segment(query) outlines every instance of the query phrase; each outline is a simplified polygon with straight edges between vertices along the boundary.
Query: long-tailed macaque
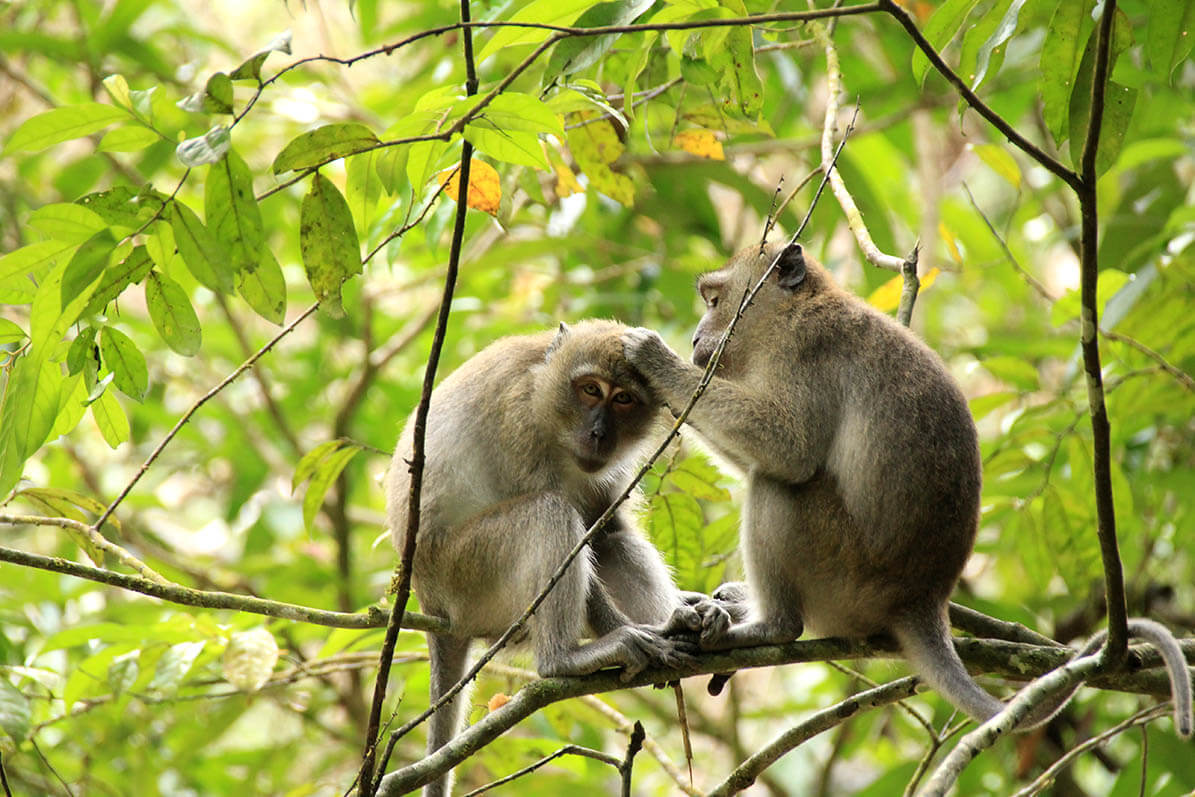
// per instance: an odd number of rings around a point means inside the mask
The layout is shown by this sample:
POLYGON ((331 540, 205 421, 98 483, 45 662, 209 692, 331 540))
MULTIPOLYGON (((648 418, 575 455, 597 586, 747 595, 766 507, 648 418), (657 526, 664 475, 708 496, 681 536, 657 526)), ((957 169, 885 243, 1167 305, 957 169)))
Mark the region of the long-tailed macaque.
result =
MULTIPOLYGON (((586 321, 552 332, 499 339, 459 367, 433 391, 427 425, 421 515, 412 580, 423 611, 448 619, 451 633, 429 635, 431 696, 433 703, 463 675, 470 639, 497 637, 521 615, 590 526, 624 489, 651 433, 660 430, 660 404, 623 356, 622 336, 627 328, 612 322, 586 321)), ((573 563, 529 621, 528 630, 541 676, 584 675, 609 666, 624 667, 628 677, 649 665, 676 665, 687 659, 679 643, 663 636, 663 626, 684 603, 656 549, 639 533, 629 512, 621 510, 573 563), (584 644, 578 642, 587 627, 596 639, 584 644)), ((401 550, 407 525, 413 430, 407 421, 387 476, 388 522, 395 546, 401 550)), ((459 695, 430 719, 429 753, 446 743, 456 732, 465 700, 459 695)), ((426 787, 425 794, 440 795, 451 790, 448 777, 426 787)))
MULTIPOLYGON (((826 270, 794 244, 743 251, 697 285, 706 309, 693 338, 693 365, 685 362, 653 331, 638 328, 625 335, 626 357, 673 413, 686 404, 744 295, 779 254, 778 264, 734 329, 711 382, 687 419, 714 450, 746 474, 747 497, 740 534, 747 585, 724 585, 715 595, 733 603, 749 599, 749 617, 741 623, 713 602, 698 606, 703 617, 702 648, 717 649, 790 642, 807 630, 824 636, 860 637, 883 632, 894 636, 918 673, 957 707, 982 721, 1003 707, 971 678, 951 643, 945 608, 974 543, 979 515, 981 465, 976 430, 965 399, 939 357, 905 328, 836 285, 826 270)), ((1185 736, 1191 733, 1190 677, 1173 636, 1156 622, 1133 620, 1129 632, 1158 645, 1166 659, 1176 703, 1176 729, 1185 736)), ((1027 721, 1029 725, 1046 720, 1061 702, 1027 721)))

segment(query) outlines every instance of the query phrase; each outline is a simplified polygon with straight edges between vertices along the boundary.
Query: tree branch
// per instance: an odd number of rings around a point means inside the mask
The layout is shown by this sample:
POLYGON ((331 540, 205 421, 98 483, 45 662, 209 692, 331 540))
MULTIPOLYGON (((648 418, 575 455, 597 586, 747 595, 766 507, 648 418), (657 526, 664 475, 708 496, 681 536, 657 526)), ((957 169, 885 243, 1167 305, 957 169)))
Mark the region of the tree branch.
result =
MULTIPOLYGON (((585 677, 540 679, 527 685, 501 708, 487 715, 434 753, 384 776, 377 793, 381 797, 394 797, 434 780, 496 739, 508 729, 545 706, 582 695, 647 686, 681 678, 751 668, 803 662, 901 656, 894 642, 879 637, 865 640, 827 639, 793 642, 785 645, 742 648, 730 652, 700 654, 692 665, 676 670, 647 670, 624 682, 620 670, 605 670, 585 677)), ((1049 673, 1066 664, 1075 651, 1067 647, 1036 646, 993 640, 955 639, 956 648, 964 661, 973 667, 1019 679, 1049 673)), ((1090 683, 1095 687, 1155 695, 1169 695, 1169 683, 1159 654, 1151 646, 1132 649, 1132 666, 1151 669, 1147 672, 1125 671, 1093 677, 1090 683)), ((1195 639, 1180 642, 1188 663, 1195 660, 1195 639)))
POLYGON ((912 17, 893 0, 879 0, 880 8, 896 19, 938 72, 944 76, 966 102, 971 107, 996 128, 1015 146, 1019 148, 1052 173, 1061 179, 1074 190, 1078 191, 1081 184, 1080 177, 1023 136, 989 106, 984 103, 946 63, 921 32, 912 17))
MULTIPOLYGON (((59 573, 110 585, 182 605, 213 609, 239 611, 324 626, 344 628, 380 628, 386 625, 387 614, 377 606, 360 613, 347 613, 315 609, 304 606, 225 592, 198 590, 169 582, 161 583, 143 577, 128 575, 80 564, 66 559, 39 555, 0 546, 0 561, 59 573)), ((403 628, 425 631, 443 631, 448 624, 440 618, 414 613, 404 613, 403 628)))
POLYGON ((1093 78, 1090 117, 1081 162, 1081 178, 1076 190, 1079 199, 1081 220, 1080 239, 1080 339, 1087 385, 1092 432, 1093 466, 1098 535, 1104 571, 1108 622, 1108 638, 1103 655, 1105 665, 1114 666, 1123 659, 1128 644, 1127 613, 1122 562, 1119 555, 1111 475, 1110 426, 1103 385, 1098 338, 1099 323, 1097 302, 1098 264, 1098 214, 1096 161, 1104 108, 1104 101, 1109 67, 1112 26, 1116 10, 1116 0, 1106 0, 1099 28, 1093 78))

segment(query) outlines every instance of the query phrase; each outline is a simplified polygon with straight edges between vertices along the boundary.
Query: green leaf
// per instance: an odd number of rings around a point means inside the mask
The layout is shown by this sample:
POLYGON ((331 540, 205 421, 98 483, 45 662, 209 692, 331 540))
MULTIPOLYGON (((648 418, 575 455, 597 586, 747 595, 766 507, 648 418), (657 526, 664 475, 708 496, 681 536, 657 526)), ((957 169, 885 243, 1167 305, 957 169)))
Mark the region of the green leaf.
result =
POLYGON ((259 261, 264 239, 262 215, 253 192, 252 176, 246 162, 231 148, 223 159, 211 165, 205 186, 205 218, 209 229, 229 253, 233 271, 238 272, 255 268, 259 261))
POLYGON ((763 106, 763 85, 755 68, 752 34, 750 29, 736 26, 727 32, 724 45, 706 56, 712 68, 723 75, 718 94, 722 112, 734 117, 758 118, 763 106))
POLYGON ((975 71, 971 86, 972 90, 976 89, 984 80, 992 61, 993 53, 1002 54, 1001 46, 1010 39, 1016 30, 1020 12, 1027 0, 1014 0, 1009 6, 996 29, 988 39, 983 43, 978 52, 975 71))
MULTIPOLYGON (((1009 9, 1013 4, 1013 0, 995 0, 995 2, 967 27, 963 37, 959 58, 959 64, 955 71, 971 86, 979 75, 978 66, 981 51, 993 38, 1004 20, 1009 9)), ((997 70, 1004 57, 1001 51, 993 54, 989 50, 989 61, 994 59, 997 70)))
POLYGON ((99 145, 99 150, 103 152, 134 152, 142 150, 162 140, 158 134, 151 129, 139 124, 118 127, 105 134, 99 145))
POLYGON ((99 358, 95 343, 97 331, 95 327, 87 326, 77 335, 69 348, 66 361, 69 374, 73 375, 81 372, 88 358, 99 358))
POLYGON ((86 411, 87 388, 83 376, 81 374, 67 377, 60 386, 57 416, 47 439, 55 439, 74 430, 86 411))
POLYGON ((549 165, 538 136, 531 133, 504 130, 487 120, 483 119, 466 126, 464 135, 479 152, 505 162, 540 169, 548 169, 549 165))
POLYGON ((179 251, 188 269, 201 284, 213 291, 223 293, 231 293, 233 289, 233 272, 230 265, 230 258, 224 246, 200 220, 195 212, 182 202, 174 201, 171 222, 171 228, 179 251))
MULTIPOLYGON (((574 37, 565 39, 556 45, 548 63, 546 74, 555 78, 577 72, 598 62, 610 49, 620 37, 616 33, 602 36, 574 37)), ((590 28, 629 24, 654 4, 654 0, 618 0, 596 4, 587 10, 573 23, 574 27, 590 28)))
POLYGON ((245 61, 232 72, 230 76, 233 80, 260 80, 260 74, 261 68, 269 54, 274 51, 279 51, 289 54, 291 53, 292 34, 290 30, 286 30, 270 41, 263 50, 257 53, 245 61))
POLYGON ((29 244, 0 257, 0 302, 15 304, 31 301, 36 291, 36 281, 41 281, 46 272, 54 267, 56 260, 74 247, 74 243, 53 240, 29 244))
POLYGON ((532 95, 515 92, 500 94, 488 105, 484 108, 479 118, 485 119, 504 130, 532 133, 547 133, 563 138, 565 133, 558 111, 549 104, 532 95))
POLYGON ((1173 77, 1176 70, 1190 55, 1195 42, 1195 5, 1188 0, 1152 0, 1148 5, 1145 51, 1151 67, 1169 83, 1173 83, 1173 77))
POLYGON ((129 255, 116 264, 110 265, 104 270, 103 275, 80 316, 84 318, 103 312, 106 306, 115 299, 131 284, 139 282, 148 274, 152 264, 145 245, 141 245, 134 248, 129 255))
POLYGON ((23 329, 14 322, 8 319, 0 317, 0 344, 5 344, 18 342, 28 337, 23 329))
POLYGON ((267 320, 279 325, 285 321, 287 298, 285 278, 278 262, 273 254, 268 248, 263 248, 259 262, 255 268, 242 271, 236 275, 236 289, 253 310, 267 320))
MULTIPOLYGON (((1104 111, 1102 119, 1095 163, 1096 176, 1102 175, 1115 164, 1119 156, 1133 113, 1139 91, 1109 80, 1105 88, 1104 111)), ((1078 93, 1080 86, 1086 83, 1086 88, 1090 91, 1090 80, 1081 81, 1076 84, 1076 95, 1072 96, 1070 107, 1070 148, 1072 163, 1079 164, 1085 144, 1090 112, 1090 93, 1078 93)))
POLYGON ((138 228, 162 207, 165 198, 151 189, 141 192, 136 192, 125 186, 118 186, 105 191, 92 193, 79 198, 75 203, 94 212, 108 224, 134 229, 138 228))
POLYGON ((53 240, 74 244, 81 243, 108 225, 103 218, 94 211, 75 203, 53 203, 39 208, 30 215, 28 224, 53 240))
POLYGON ((29 737, 32 727, 32 714, 30 702, 21 691, 8 682, 7 677, 0 677, 0 728, 18 745, 29 737))
POLYGON ((675 571, 679 584, 691 584, 698 577, 704 563, 698 535, 703 523, 701 508, 694 498, 686 494, 670 492, 651 495, 646 527, 649 537, 675 571))
POLYGON ((222 661, 222 672, 225 679, 240 691, 253 692, 261 688, 269 679, 279 658, 279 649, 273 636, 265 626, 233 633, 224 653, 222 661))
POLYGON ((372 149, 381 143, 378 137, 365 125, 357 123, 337 123, 323 126, 298 136, 286 145, 275 159, 272 169, 275 174, 317 166, 356 153, 372 149))
POLYGON ((362 271, 360 249, 352 216, 346 201, 334 184, 318 172, 313 175, 311 189, 302 201, 300 223, 300 249, 308 278, 318 301, 334 318, 343 315, 340 296, 342 283, 362 271))
POLYGON ((448 151, 450 143, 441 141, 422 141, 410 145, 406 167, 406 172, 411 189, 417 193, 421 191, 434 174, 438 171, 442 157, 448 151))
POLYGON ((1021 171, 1016 161, 1012 156, 1003 146, 996 144, 980 144, 972 147, 973 151, 985 164, 1016 189, 1021 187, 1021 171))
POLYGON ((68 265, 62 279, 60 304, 65 306, 86 287, 95 284, 108 264, 109 258, 116 246, 116 241, 109 229, 105 228, 96 233, 80 245, 68 265))
MULTIPOLYGON (((948 0, 935 10, 923 29, 922 33, 939 54, 955 36, 965 20, 979 0, 948 0)), ((929 61, 919 48, 915 48, 912 60, 912 75, 919 85, 923 85, 930 66, 929 61)))
MULTIPOLYGON (((509 20, 513 22, 526 22, 553 25, 570 25, 588 8, 595 6, 598 0, 534 0, 517 12, 509 20)), ((549 30, 512 27, 505 27, 497 30, 487 43, 483 46, 477 57, 477 63, 480 64, 503 48, 520 44, 537 43, 546 40, 551 34, 549 30)))
POLYGON ((90 406, 92 415, 106 443, 114 449, 130 438, 130 428, 128 419, 123 409, 115 397, 111 392, 103 392, 90 406))
POLYGON ((160 659, 154 676, 148 687, 151 691, 170 693, 175 692, 205 646, 205 641, 191 641, 174 644, 160 659))
POLYGON ((109 325, 103 328, 100 338, 99 346, 104 365, 114 374, 114 384, 125 394, 139 402, 144 398, 148 390, 148 371, 144 357, 131 339, 122 332, 109 325))
POLYGON ((92 134, 119 121, 127 121, 132 117, 123 108, 94 102, 58 108, 36 115, 20 125, 10 138, 5 148, 6 153, 40 151, 59 143, 92 134))
POLYGON ((292 477, 292 493, 303 483, 311 478, 319 464, 342 445, 341 440, 329 440, 315 447, 301 458, 292 477))
POLYGON ((339 449, 319 461, 311 477, 304 496, 303 505, 304 523, 310 532, 313 528, 313 524, 329 487, 353 457, 361 450, 361 446, 349 444, 339 449))
POLYGON ((980 364, 997 378, 1024 392, 1030 392, 1036 390, 1039 385, 1039 377, 1037 368, 1031 363, 1021 358, 1010 356, 998 356, 984 359, 980 364))
POLYGON ((201 344, 201 328, 196 314, 186 293, 181 286, 166 274, 154 270, 149 272, 145 288, 146 303, 152 322, 162 338, 171 349, 184 356, 192 356, 199 351, 201 344))

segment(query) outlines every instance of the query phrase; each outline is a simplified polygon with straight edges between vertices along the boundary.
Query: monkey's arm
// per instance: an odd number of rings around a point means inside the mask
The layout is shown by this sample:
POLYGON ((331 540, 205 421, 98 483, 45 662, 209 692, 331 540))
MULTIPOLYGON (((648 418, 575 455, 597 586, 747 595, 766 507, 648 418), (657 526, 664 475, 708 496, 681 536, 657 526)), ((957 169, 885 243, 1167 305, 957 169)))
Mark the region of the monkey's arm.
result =
MULTIPOLYGON (((833 430, 828 423, 806 423, 805 417, 826 417, 811 406, 800 385, 792 385, 783 398, 761 395, 744 385, 715 376, 689 415, 688 421, 721 454, 745 471, 755 469, 773 478, 795 484, 810 480, 824 461, 833 430)), ((654 331, 636 327, 623 335, 625 356, 647 380, 660 399, 676 414, 683 407, 699 384, 703 370, 682 360, 654 331)))

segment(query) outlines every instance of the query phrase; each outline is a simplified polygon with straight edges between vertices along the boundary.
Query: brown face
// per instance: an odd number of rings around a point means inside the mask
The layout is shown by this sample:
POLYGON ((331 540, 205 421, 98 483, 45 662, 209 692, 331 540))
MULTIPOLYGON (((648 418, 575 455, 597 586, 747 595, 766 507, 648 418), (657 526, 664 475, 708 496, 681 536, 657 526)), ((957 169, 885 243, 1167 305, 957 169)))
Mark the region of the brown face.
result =
POLYGON ((733 297, 728 289, 731 273, 728 267, 702 276, 698 281, 697 290, 705 306, 705 311, 695 331, 692 341, 694 349, 692 359, 697 366, 705 367, 714 353, 721 335, 729 324, 736 308, 737 298, 733 297))
POLYGON ((652 414, 643 395, 634 389, 620 386, 597 374, 582 374, 573 379, 572 384, 579 416, 573 435, 574 455, 583 472, 592 473, 604 468, 617 452, 621 443, 633 442, 643 435, 652 414))

